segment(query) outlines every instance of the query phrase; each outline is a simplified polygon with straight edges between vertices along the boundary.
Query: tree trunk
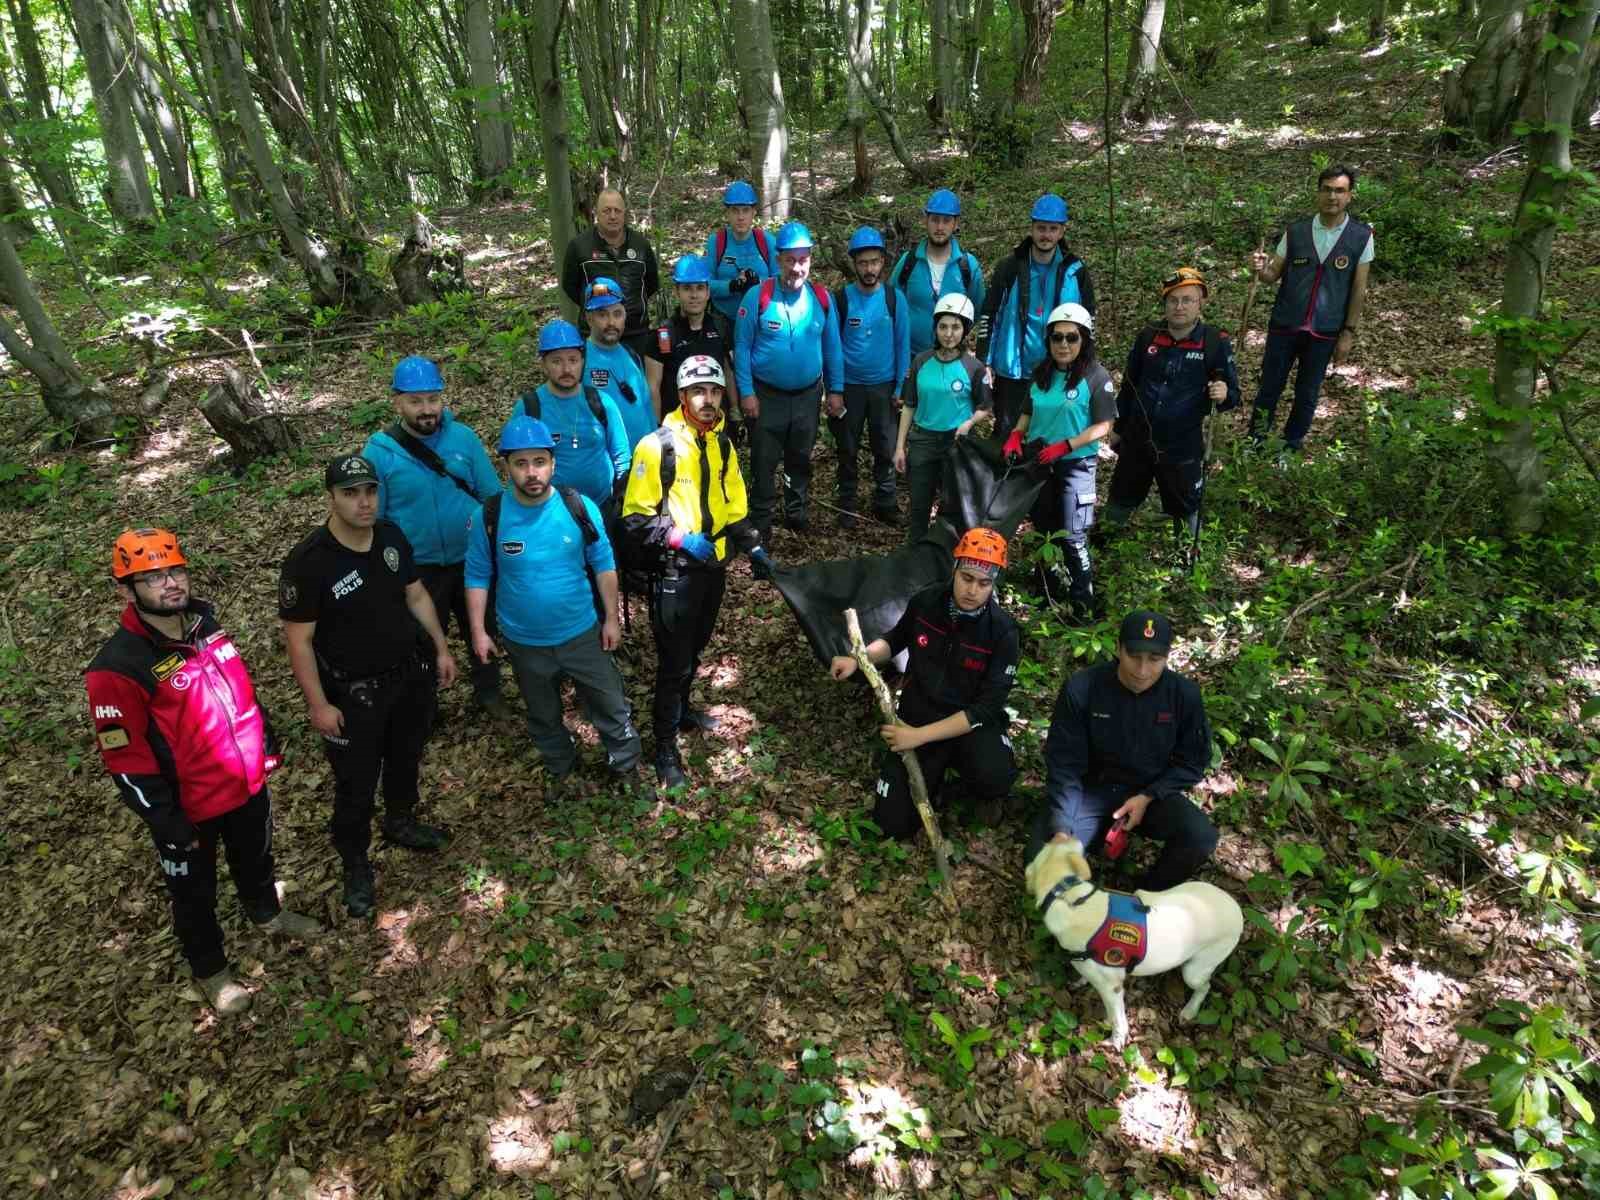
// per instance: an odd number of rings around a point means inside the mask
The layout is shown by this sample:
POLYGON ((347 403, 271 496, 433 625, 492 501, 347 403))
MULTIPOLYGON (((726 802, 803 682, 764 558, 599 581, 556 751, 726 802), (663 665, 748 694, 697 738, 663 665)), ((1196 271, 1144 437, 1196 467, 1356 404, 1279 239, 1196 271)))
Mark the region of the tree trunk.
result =
POLYGON ((1139 22, 1132 28, 1121 105, 1121 118, 1125 121, 1144 122, 1150 115, 1167 0, 1144 0, 1139 22))
POLYGON ((741 93, 750 122, 753 173, 761 180, 762 214, 768 221, 783 222, 790 216, 793 195, 788 156, 787 110, 774 52, 768 0, 729 0, 730 20, 738 56, 737 66, 741 93))
POLYGON ((206 9, 208 35, 218 53, 249 160, 281 235, 306 274, 315 305, 328 308, 345 307, 371 315, 393 310, 392 300, 366 271, 358 254, 336 255, 320 238, 306 230, 289 196, 282 170, 273 156, 245 70, 236 9, 232 11, 232 0, 193 0, 206 9))
POLYGON ((963 64, 962 100, 964 109, 970 114, 975 101, 979 95, 979 78, 984 32, 992 26, 994 18, 994 0, 976 0, 975 6, 968 0, 969 18, 963 21, 963 39, 965 57, 963 64))
MULTIPOLYGON (((219 61, 209 35, 205 11, 210 0, 190 0, 192 27, 197 61, 190 61, 190 71, 202 99, 202 110, 211 124, 219 171, 234 219, 240 226, 249 226, 259 220, 258 196, 249 177, 249 164, 241 149, 243 138, 228 99, 219 61)), ((166 13, 169 20, 176 20, 177 12, 174 8, 166 13)))
POLYGON ((929 115, 937 127, 947 128, 957 103, 958 42, 959 14, 957 0, 930 0, 930 55, 934 85, 929 115))
MULTIPOLYGON (((570 153, 571 139, 560 58, 560 39, 566 0, 517 0, 522 14, 525 50, 534 84, 540 125, 551 255, 557 273, 562 268, 568 244, 576 232, 570 153)), ((576 320, 576 306, 563 294, 560 301, 563 313, 569 319, 576 320)))
POLYGON ((1368 19, 1368 36, 1370 41, 1379 41, 1385 37, 1388 31, 1388 0, 1373 0, 1368 19))
POLYGON ((462 251, 441 246, 436 237, 437 231, 421 211, 413 211, 408 234, 401 251, 395 256, 390 269, 402 304, 408 306, 437 301, 447 293, 468 291, 462 251))
POLYGON ((112 61, 107 17, 98 0, 70 0, 78 42, 94 96, 108 174, 104 195, 109 209, 119 222, 131 228, 151 227, 156 219, 155 203, 132 106, 132 80, 119 62, 112 61))
POLYGON ((170 212, 173 203, 199 199, 195 177, 190 167, 188 142, 152 59, 139 40, 132 16, 123 0, 100 0, 100 5, 107 19, 106 32, 108 48, 119 73, 130 74, 132 82, 129 93, 135 118, 141 128, 150 156, 156 167, 163 207, 170 212))
POLYGON ((1291 16, 1290 0, 1268 0, 1266 26, 1268 33, 1275 33, 1280 32, 1288 26, 1291 16))
POLYGON ((27 336, 0 314, 0 346, 39 381, 47 413, 67 431, 66 441, 91 440, 111 435, 116 417, 110 396, 102 384, 85 376, 45 311, 8 234, 0 228, 0 292, 6 295, 17 312, 27 336))
POLYGON ((1023 48, 1013 88, 1013 100, 1016 105, 1035 105, 1041 94, 1044 69, 1048 60, 1053 28, 1058 12, 1055 0, 1018 0, 1018 6, 1023 19, 1023 48))
POLYGON ((501 178, 511 166, 506 138, 507 124, 501 92, 500 69, 494 34, 493 0, 465 0, 466 49, 468 58, 475 113, 474 200, 500 200, 509 195, 509 189, 501 178))
POLYGON ((223 363, 225 379, 209 387, 199 406, 202 415, 232 450, 232 470, 237 474, 256 459, 293 449, 298 439, 283 417, 267 409, 254 385, 230 365, 223 363))
POLYGON ((1529 97, 1529 110, 1541 116, 1528 140, 1529 169, 1516 213, 1509 247, 1499 319, 1518 323, 1497 333, 1492 408, 1483 419, 1494 440, 1489 457, 1502 468, 1507 486, 1502 493, 1506 525, 1514 533, 1536 533, 1543 525, 1548 473, 1535 437, 1533 417, 1541 338, 1537 323, 1543 318, 1545 281, 1554 239, 1573 172, 1569 145, 1576 104, 1584 85, 1583 60, 1595 29, 1600 0, 1578 0, 1555 19, 1551 47, 1539 56, 1529 97))
POLYGON ((1443 122, 1455 132, 1454 141, 1478 141, 1495 147, 1508 141, 1529 90, 1546 21, 1542 18, 1528 20, 1524 0, 1488 0, 1484 5, 1474 57, 1446 79, 1443 100, 1443 122))
POLYGON ((6 0, 11 15, 20 66, 21 97, 12 97, 6 75, 9 39, 0 32, 0 115, 6 122, 21 163, 58 211, 81 212, 82 206, 75 182, 60 152, 45 134, 55 122, 54 108, 38 45, 31 9, 12 0, 6 0))
POLYGON ((9 147, 0 142, 0 237, 4 237, 7 230, 17 241, 25 240, 35 235, 38 231, 28 212, 14 174, 9 147))
POLYGON ((850 194, 863 196, 871 186, 874 170, 865 137, 868 114, 865 85, 872 68, 872 31, 878 0, 844 0, 840 7, 845 33, 844 48, 847 59, 847 123, 852 139, 854 163, 854 176, 849 188, 850 194))

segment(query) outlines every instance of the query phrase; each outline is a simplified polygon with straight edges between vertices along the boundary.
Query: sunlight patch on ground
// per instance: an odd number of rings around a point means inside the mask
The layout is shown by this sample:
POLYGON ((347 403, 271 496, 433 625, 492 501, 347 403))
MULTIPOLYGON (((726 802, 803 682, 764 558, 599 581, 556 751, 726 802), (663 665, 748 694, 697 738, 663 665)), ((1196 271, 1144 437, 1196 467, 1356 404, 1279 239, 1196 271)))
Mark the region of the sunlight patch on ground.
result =
POLYGON ((353 1178, 348 1169, 343 1167, 325 1171, 319 1174, 312 1184, 315 1200, 349 1200, 359 1194, 353 1178))
POLYGON ((422 959, 410 935, 410 928, 413 918, 410 910, 401 908, 380 910, 375 922, 375 929, 389 944, 389 949, 378 962, 378 974, 386 974, 394 971, 414 968, 422 959))
MULTIPOLYGON (((188 446, 193 425, 186 423, 173 428, 162 429, 146 441, 140 455, 141 465, 130 473, 123 475, 123 481, 137 488, 154 488, 168 479, 177 471, 187 469, 192 465, 188 461, 174 458, 188 446)), ((114 463, 117 457, 113 449, 107 448, 95 457, 102 463, 114 463)))
POLYGON ((543 1171, 550 1164, 552 1156, 551 1141, 536 1126, 535 1119, 529 1114, 502 1115, 491 1121, 487 1133, 487 1155, 490 1163, 498 1172, 524 1176, 543 1171))
POLYGON ((1120 1113, 1119 1127, 1129 1140, 1155 1153, 1173 1155, 1196 1149, 1194 1112, 1186 1092, 1157 1083, 1144 1086, 1119 1100, 1117 1106, 1120 1113))

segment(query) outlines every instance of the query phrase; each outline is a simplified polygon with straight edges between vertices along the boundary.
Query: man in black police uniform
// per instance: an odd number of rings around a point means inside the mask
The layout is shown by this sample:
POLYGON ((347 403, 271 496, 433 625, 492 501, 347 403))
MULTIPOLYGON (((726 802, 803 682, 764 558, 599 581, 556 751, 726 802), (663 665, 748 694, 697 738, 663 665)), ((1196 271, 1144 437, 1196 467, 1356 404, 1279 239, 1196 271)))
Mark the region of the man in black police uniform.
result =
MULTIPOLYGON (((916 750, 931 802, 937 805, 947 767, 956 766, 963 786, 976 802, 974 813, 978 825, 997 824, 1016 774, 1008 727, 1007 698, 1014 683, 1019 653, 1019 628, 994 600, 995 579, 1006 564, 1006 541, 994 529, 974 528, 965 533, 954 549, 955 567, 951 581, 916 592, 894 630, 866 646, 868 658, 876 664, 909 650, 906 680, 897 705, 901 724, 884 724, 878 731, 887 748, 881 756, 873 821, 887 837, 911 838, 920 826, 901 752, 916 750)), ((829 666, 835 680, 851 677, 858 665, 853 657, 837 656, 829 666)))
POLYGON ((329 495, 329 520, 306 536, 286 557, 279 581, 279 613, 294 675, 306 699, 311 726, 321 735, 336 782, 331 834, 344 868, 344 901, 351 917, 367 916, 374 904, 374 879, 368 854, 375 795, 381 773, 385 808, 383 835, 391 843, 415 850, 437 850, 449 841, 444 830, 416 822, 419 760, 431 726, 437 685, 451 686, 457 673, 431 599, 419 576, 411 546, 397 525, 377 519, 379 479, 371 463, 357 454, 333 459, 324 472, 329 495), (418 625, 432 643, 426 655, 419 647, 418 625))
POLYGON ((1164 844, 1159 858, 1133 886, 1134 890, 1163 890, 1184 882, 1211 856, 1219 840, 1215 826, 1185 794, 1201 780, 1211 761, 1211 735, 1198 685, 1166 667, 1172 640, 1171 624, 1163 615, 1137 610, 1123 620, 1114 660, 1073 674, 1058 694, 1045 746, 1046 800, 1029 845, 1027 862, 1058 832, 1073 835, 1088 849, 1101 843, 1115 822, 1164 844))
POLYGON ((588 286, 601 278, 616 280, 621 286, 626 319, 621 342, 641 358, 647 353, 652 336, 650 325, 650 304, 660 289, 658 256, 642 234, 627 225, 626 203, 620 191, 606 188, 596 199, 593 227, 569 240, 562 269, 561 284, 563 292, 582 310, 588 286))
MULTIPOLYGON (((662 364, 661 393, 661 411, 664 419, 679 408, 677 377, 680 368, 689 358, 702 355, 714 359, 723 370, 725 378, 732 376, 733 335, 731 322, 710 305, 711 264, 703 256, 687 255, 677 259, 673 273, 677 306, 673 316, 657 328, 649 356, 662 364)), ((725 430, 737 445, 744 441, 737 404, 725 403, 725 430)))

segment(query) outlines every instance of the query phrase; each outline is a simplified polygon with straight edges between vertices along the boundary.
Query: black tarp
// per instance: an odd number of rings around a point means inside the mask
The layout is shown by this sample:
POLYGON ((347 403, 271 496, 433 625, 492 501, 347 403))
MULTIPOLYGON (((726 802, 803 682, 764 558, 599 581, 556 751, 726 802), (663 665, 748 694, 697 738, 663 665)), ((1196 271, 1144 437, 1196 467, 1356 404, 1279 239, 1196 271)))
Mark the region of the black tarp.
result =
POLYGON ((1031 509, 1050 470, 1032 465, 1005 466, 1000 443, 995 439, 959 438, 945 468, 939 515, 922 540, 884 554, 806 564, 777 570, 775 582, 821 663, 849 651, 842 613, 855 607, 867 642, 886 634, 900 619, 911 595, 926 586, 949 579, 953 568, 952 548, 965 531, 975 526, 988 526, 1010 539, 1031 509))

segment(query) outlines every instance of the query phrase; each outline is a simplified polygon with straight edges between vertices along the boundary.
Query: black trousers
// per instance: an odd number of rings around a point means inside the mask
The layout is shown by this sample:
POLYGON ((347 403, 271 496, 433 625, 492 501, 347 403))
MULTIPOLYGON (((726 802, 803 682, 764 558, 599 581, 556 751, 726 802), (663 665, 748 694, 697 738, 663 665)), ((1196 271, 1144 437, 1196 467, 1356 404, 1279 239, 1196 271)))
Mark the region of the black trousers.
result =
POLYGON ((338 739, 324 735, 324 748, 335 777, 335 797, 330 829, 334 845, 346 867, 367 862, 376 795, 381 777, 386 819, 395 820, 411 816, 417 804, 420 758, 432 725, 436 694, 436 676, 432 665, 420 661, 378 685, 323 683, 330 702, 342 711, 345 725, 338 739))
MULTIPOLYGON (((1136 890, 1165 890, 1187 880, 1215 851, 1219 834, 1206 815, 1183 794, 1173 794, 1153 799, 1133 834, 1162 842, 1162 851, 1152 867, 1131 886, 1136 890)), ((1047 800, 1034 829, 1027 853, 1030 864, 1044 843, 1060 831, 1077 837, 1088 851, 1102 844, 1116 809, 1138 790, 1130 785, 1084 786, 1082 803, 1073 806, 1062 800, 1047 800)))
POLYGON ((818 380, 802 390, 776 389, 756 379, 754 385, 760 411, 752 426, 750 459, 752 472, 748 515, 761 533, 763 545, 769 543, 776 496, 775 472, 781 463, 788 481, 783 496, 784 515, 791 520, 805 520, 812 469, 811 454, 817 438, 822 380, 818 380))
POLYGON ((1123 521, 1145 501, 1153 481, 1158 488, 1164 513, 1181 520, 1199 511, 1204 480, 1203 444, 1197 439, 1193 445, 1158 452, 1144 435, 1136 434, 1122 438, 1117 447, 1118 456, 1108 495, 1108 518, 1115 522, 1123 521))
POLYGON ((1030 379, 1013 379, 996 373, 993 378, 991 394, 995 416, 995 436, 1004 438, 1015 425, 1021 413, 1023 402, 1027 398, 1031 384, 1030 379))
MULTIPOLYGON (((920 746, 916 752, 928 788, 930 803, 938 807, 943 789, 946 769, 955 766, 963 789, 975 800, 999 800, 1008 794, 1016 775, 1012 746, 1004 726, 983 726, 962 736, 920 746)), ((908 771, 900 755, 886 748, 881 754, 873 820, 887 837, 909 839, 921 825, 910 790, 908 771)))
POLYGON ((848 512, 858 513, 859 454, 864 430, 873 460, 873 487, 871 501, 873 511, 880 514, 896 509, 896 485, 893 461, 898 416, 892 401, 895 383, 886 382, 879 384, 846 384, 844 391, 844 411, 841 417, 828 417, 829 428, 838 448, 837 487, 840 507, 848 512))
MULTIPOLYGON (((500 661, 493 657, 488 664, 480 663, 471 651, 470 628, 466 607, 463 563, 448 564, 422 564, 418 566, 419 577, 433 602, 442 631, 449 635, 452 615, 466 645, 470 679, 474 696, 481 699, 499 695, 500 686, 500 661)), ((495 634, 493 611, 488 611, 485 620, 491 636, 495 634)))
POLYGON ((280 907, 276 892, 272 851, 271 800, 265 787, 241 806, 211 819, 194 823, 196 845, 194 849, 155 842, 172 907, 174 929, 195 977, 211 977, 227 965, 222 932, 216 916, 217 885, 216 852, 219 839, 223 844, 234 885, 246 916, 254 923, 263 924, 277 915, 280 907))
POLYGON ((675 577, 655 579, 652 587, 651 621, 658 659, 652 709, 652 718, 658 751, 675 741, 679 726, 690 705, 690 691, 702 654, 713 633, 725 591, 726 569, 719 566, 687 569, 675 577))

